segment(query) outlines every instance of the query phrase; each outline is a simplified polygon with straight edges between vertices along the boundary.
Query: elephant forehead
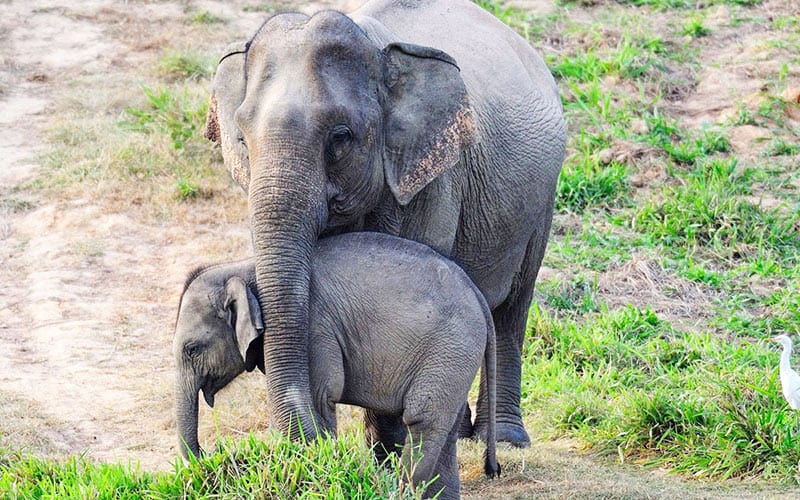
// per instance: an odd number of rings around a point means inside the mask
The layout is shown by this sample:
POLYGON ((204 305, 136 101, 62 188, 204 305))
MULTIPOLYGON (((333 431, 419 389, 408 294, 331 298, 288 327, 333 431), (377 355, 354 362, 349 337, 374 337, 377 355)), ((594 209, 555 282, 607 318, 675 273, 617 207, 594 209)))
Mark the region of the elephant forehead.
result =
POLYGON ((372 45, 363 30, 348 17, 341 13, 333 11, 323 11, 311 17, 299 14, 286 14, 274 16, 258 32, 251 43, 248 57, 257 58, 271 54, 280 54, 293 58, 297 53, 314 54, 318 57, 329 55, 347 56, 351 58, 364 57, 369 52, 377 52, 377 48, 372 45))
POLYGON ((203 323, 208 322, 209 318, 213 316, 215 309, 217 299, 216 295, 204 290, 194 290, 190 289, 183 298, 179 312, 178 323, 181 327, 188 326, 196 326, 196 323, 203 323))

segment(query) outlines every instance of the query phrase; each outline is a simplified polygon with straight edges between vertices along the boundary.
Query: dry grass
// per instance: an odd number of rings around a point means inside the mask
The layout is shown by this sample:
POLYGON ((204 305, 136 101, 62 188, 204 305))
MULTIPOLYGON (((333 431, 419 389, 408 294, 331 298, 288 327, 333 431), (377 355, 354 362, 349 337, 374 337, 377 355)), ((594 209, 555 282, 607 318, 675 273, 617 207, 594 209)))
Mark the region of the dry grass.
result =
POLYGON ((474 443, 460 443, 459 450, 466 458, 466 467, 462 466, 462 477, 464 481, 464 499, 500 499, 521 498, 556 499, 669 499, 679 498, 692 499, 726 498, 749 499, 771 498, 786 494, 784 489, 773 489, 767 486, 743 488, 739 485, 683 480, 665 471, 656 470, 645 473, 635 465, 622 465, 593 455, 580 449, 580 443, 565 438, 546 443, 535 443, 529 451, 502 447, 497 454, 503 469, 503 477, 490 481, 469 472, 477 467, 476 461, 480 456, 482 446, 474 443))
POLYGON ((0 390, 0 419, 3 423, 3 431, 0 435, 0 447, 6 447, 12 449, 23 449, 31 454, 44 457, 57 457, 70 452, 60 444, 64 438, 57 436, 62 423, 56 417, 49 415, 46 408, 36 401, 20 398, 18 394, 0 390))
POLYGON ((639 309, 651 308, 659 317, 669 322, 678 329, 698 332, 702 330, 708 320, 715 315, 715 299, 719 298, 720 292, 678 276, 666 270, 656 261, 634 254, 631 260, 598 276, 598 291, 607 306, 612 310, 629 305, 639 309))

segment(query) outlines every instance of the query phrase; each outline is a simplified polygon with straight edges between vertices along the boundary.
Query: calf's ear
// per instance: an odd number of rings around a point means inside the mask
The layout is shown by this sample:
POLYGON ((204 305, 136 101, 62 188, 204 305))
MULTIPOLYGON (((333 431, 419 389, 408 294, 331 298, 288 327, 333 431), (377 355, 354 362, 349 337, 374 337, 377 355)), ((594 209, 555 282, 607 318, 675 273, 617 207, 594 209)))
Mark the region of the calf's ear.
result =
POLYGON ((224 307, 233 320, 234 334, 234 339, 245 364, 245 368, 248 372, 257 367, 264 372, 263 347, 262 339, 264 328, 261 309, 258 300, 242 278, 238 277, 232 277, 226 282, 224 307))

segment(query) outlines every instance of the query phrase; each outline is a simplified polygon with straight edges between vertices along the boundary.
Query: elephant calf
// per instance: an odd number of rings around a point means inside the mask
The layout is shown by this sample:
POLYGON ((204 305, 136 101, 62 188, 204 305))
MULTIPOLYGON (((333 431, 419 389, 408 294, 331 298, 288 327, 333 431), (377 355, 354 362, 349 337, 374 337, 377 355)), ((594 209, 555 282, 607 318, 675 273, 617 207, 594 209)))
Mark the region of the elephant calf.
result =
MULTIPOLYGON (((321 430, 336 432, 335 403, 358 405, 381 415, 396 416, 397 428, 391 430, 403 443, 406 427, 411 435, 401 453, 408 471, 410 457, 420 450, 422 457, 413 470, 414 485, 440 475, 429 491, 444 489, 442 498, 458 498, 459 485, 456 441, 463 403, 482 362, 485 370, 482 378, 490 412, 484 470, 491 477, 501 472, 495 456, 495 334, 490 310, 482 294, 459 267, 423 244, 380 233, 350 233, 319 240, 313 250, 309 302, 309 364, 315 417, 321 430)), ((253 260, 205 267, 189 275, 181 300, 174 341, 174 352, 177 364, 177 419, 182 454, 200 453, 197 432, 199 390, 211 407, 216 393, 242 372, 258 367, 264 372, 262 310, 252 290, 256 283, 253 260)), ((264 302, 263 321, 282 321, 264 302)))

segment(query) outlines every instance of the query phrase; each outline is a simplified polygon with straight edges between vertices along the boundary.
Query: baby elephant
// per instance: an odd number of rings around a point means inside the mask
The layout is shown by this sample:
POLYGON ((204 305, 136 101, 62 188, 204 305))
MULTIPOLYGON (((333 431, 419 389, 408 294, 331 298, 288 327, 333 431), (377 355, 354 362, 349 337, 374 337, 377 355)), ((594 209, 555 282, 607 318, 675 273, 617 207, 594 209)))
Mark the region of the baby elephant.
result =
MULTIPOLYGON (((401 455, 408 471, 411 458, 418 459, 412 478, 414 485, 440 475, 428 489, 432 494, 444 488, 441 498, 459 498, 459 484, 456 450, 457 429, 464 400, 482 362, 484 368, 481 391, 487 398, 490 410, 484 468, 490 478, 501 473, 495 453, 495 335, 491 313, 483 295, 460 268, 425 245, 380 233, 350 233, 319 240, 313 251, 309 304, 309 363, 315 418, 322 430, 336 433, 336 402, 366 407, 377 414, 397 416, 398 428, 389 432, 404 437, 406 428, 410 434, 401 455)), ((182 454, 200 452, 197 434, 198 394, 201 390, 207 403, 213 407, 215 394, 243 371, 264 370, 262 310, 253 292, 255 281, 253 260, 205 267, 189 275, 181 300, 173 347, 177 365, 177 420, 182 454)), ((269 304, 264 304, 264 321, 281 321, 270 314, 269 304)))

